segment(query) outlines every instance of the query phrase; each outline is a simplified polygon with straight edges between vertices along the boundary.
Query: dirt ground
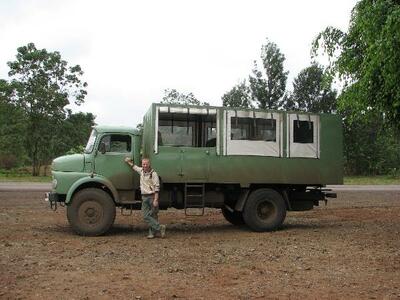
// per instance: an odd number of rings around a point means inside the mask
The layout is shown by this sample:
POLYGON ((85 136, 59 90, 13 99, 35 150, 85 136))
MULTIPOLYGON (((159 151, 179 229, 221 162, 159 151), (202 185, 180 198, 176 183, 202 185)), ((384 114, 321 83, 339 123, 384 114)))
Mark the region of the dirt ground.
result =
POLYGON ((337 199, 312 211, 288 213, 284 227, 279 231, 267 233, 257 233, 231 225, 225 221, 219 210, 208 210, 204 217, 185 217, 182 211, 170 210, 160 212, 160 221, 167 224, 167 239, 145 240, 147 231, 138 211, 128 218, 118 215, 113 230, 106 236, 92 238, 76 236, 67 223, 65 207, 54 213, 47 208, 42 192, 0 192, 0 298, 5 299, 159 299, 185 298, 196 299, 262 299, 266 298, 317 299, 400 299, 400 192, 382 192, 342 192, 337 199))

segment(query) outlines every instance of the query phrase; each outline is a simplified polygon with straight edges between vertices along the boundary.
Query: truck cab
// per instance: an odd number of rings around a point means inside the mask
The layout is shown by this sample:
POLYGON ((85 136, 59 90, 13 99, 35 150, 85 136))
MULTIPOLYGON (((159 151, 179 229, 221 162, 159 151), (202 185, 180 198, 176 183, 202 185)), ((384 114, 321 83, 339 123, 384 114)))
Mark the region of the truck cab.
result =
MULTIPOLYGON (((52 163, 52 192, 47 195, 47 199, 52 203, 52 207, 56 207, 57 203, 63 203, 69 207, 72 205, 73 199, 78 198, 83 192, 88 195, 93 194, 93 198, 98 197, 108 199, 101 202, 109 202, 110 209, 115 211, 115 206, 120 206, 127 203, 132 204, 141 200, 136 198, 139 185, 139 179, 138 175, 134 173, 124 161, 125 157, 140 157, 141 139, 141 134, 137 129, 126 127, 97 126, 93 128, 83 154, 67 155, 54 159, 52 163)), ((70 208, 67 215, 70 222, 83 221, 85 216, 92 228, 90 232, 99 230, 95 225, 98 217, 105 213, 100 205, 96 204, 95 198, 83 207, 74 212, 70 208)))

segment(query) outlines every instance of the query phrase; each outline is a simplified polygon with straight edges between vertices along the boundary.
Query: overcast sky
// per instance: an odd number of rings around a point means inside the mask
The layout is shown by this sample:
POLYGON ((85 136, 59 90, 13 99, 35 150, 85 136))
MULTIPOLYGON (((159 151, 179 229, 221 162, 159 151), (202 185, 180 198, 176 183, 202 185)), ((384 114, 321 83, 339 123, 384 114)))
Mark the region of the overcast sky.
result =
POLYGON ((53 1, 16 1, 0 0, 0 78, 7 79, 7 61, 15 60, 16 48, 33 41, 38 49, 45 48, 50 51, 59 51, 64 59, 71 65, 80 64, 85 73, 84 78, 89 84, 85 103, 75 110, 95 113, 97 124, 137 126, 152 102, 160 102, 166 88, 174 88, 184 93, 192 92, 199 100, 208 102, 212 105, 221 106, 221 96, 241 80, 247 78, 251 71, 254 59, 260 57, 260 48, 267 38, 276 43, 286 57, 285 68, 290 72, 288 86, 299 71, 310 64, 310 46, 314 37, 329 24, 347 31, 351 10, 357 0, 253 1, 214 0, 188 1, 167 0, 153 1, 53 1))

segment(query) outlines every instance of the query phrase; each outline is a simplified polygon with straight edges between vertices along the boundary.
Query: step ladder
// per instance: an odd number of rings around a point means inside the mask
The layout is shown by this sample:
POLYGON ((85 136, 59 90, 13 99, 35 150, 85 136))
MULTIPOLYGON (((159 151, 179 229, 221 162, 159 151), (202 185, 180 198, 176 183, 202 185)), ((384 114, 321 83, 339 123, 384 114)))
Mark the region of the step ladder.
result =
POLYGON ((205 208, 205 184, 185 183, 184 200, 184 210, 186 216, 203 216, 205 208))

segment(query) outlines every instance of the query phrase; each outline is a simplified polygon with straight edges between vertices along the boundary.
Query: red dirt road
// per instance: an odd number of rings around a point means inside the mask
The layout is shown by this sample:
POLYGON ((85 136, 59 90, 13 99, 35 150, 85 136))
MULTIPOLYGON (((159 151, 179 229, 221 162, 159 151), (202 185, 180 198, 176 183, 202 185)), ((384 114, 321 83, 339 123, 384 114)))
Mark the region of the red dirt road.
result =
POLYGON ((166 239, 148 240, 144 238, 147 232, 138 212, 129 217, 118 216, 113 230, 106 236, 92 238, 76 236, 68 225, 64 207, 54 213, 49 210, 43 200, 43 192, 4 192, 0 193, 0 298, 5 299, 116 299, 171 299, 175 298, 206 299, 324 298, 329 299, 349 298, 358 299, 400 299, 400 191, 339 192, 339 198, 312 211, 288 213, 283 229, 269 233, 257 233, 230 225, 218 210, 208 210, 205 217, 185 217, 182 211, 170 210, 160 212, 160 220, 168 226, 166 239))

